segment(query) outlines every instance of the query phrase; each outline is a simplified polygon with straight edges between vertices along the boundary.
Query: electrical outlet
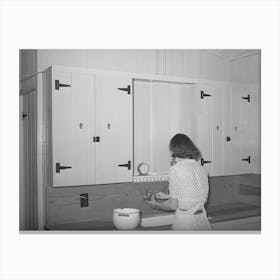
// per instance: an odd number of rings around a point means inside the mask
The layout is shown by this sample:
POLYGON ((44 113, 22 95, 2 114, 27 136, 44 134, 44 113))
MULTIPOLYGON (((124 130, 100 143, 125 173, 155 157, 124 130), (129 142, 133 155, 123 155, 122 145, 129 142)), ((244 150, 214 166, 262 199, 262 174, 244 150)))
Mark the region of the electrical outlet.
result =
POLYGON ((88 193, 83 193, 85 194, 80 194, 80 206, 81 208, 86 207, 88 207, 88 193))

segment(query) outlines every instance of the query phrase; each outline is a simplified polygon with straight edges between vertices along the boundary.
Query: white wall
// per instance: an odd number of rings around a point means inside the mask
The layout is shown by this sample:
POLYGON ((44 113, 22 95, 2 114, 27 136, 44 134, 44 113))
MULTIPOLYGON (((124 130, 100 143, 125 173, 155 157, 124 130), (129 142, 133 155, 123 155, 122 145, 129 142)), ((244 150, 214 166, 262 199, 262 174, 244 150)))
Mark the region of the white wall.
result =
POLYGON ((235 82, 254 83, 252 84, 260 85, 261 75, 261 55, 262 54, 259 53, 252 55, 230 61, 230 81, 235 82))
MULTIPOLYGON (((20 106, 19 110, 20 152, 20 168, 19 181, 20 203, 20 230, 28 230, 37 229, 37 219, 38 215, 37 210, 37 159, 36 161, 37 153, 37 81, 36 77, 33 77, 20 82, 20 106), (21 115, 23 112, 28 115, 22 120, 21 115)), ((20 50, 19 55, 19 68, 20 80, 31 75, 37 71, 37 50, 20 50)))
POLYGON ((41 71, 53 64, 68 66, 91 68, 129 72, 152 74, 163 74, 175 76, 218 80, 225 81, 229 81, 229 61, 206 50, 136 50, 138 49, 130 50, 41 50, 37 50, 37 59, 38 71, 41 71))
POLYGON ((259 83, 260 79, 260 72, 261 54, 250 55, 246 57, 230 60, 214 54, 212 50, 115 50, 69 50, 41 49, 39 50, 20 50, 20 76, 25 77, 39 71, 43 70, 52 64, 90 68, 94 68, 110 70, 129 71, 151 74, 163 74, 195 78, 219 80, 224 81, 259 83))

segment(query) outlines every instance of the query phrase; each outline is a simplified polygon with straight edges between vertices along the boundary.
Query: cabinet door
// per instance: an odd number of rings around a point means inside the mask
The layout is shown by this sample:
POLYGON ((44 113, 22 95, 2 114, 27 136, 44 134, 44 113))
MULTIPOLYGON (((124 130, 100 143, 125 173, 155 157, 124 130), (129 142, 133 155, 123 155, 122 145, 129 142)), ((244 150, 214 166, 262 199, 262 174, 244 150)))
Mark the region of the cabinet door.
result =
POLYGON ((240 122, 241 96, 243 92, 243 88, 239 86, 235 86, 231 87, 231 112, 232 120, 230 126, 231 136, 231 140, 230 145, 231 149, 230 162, 231 162, 230 166, 230 170, 225 174, 238 174, 242 173, 241 170, 241 150, 240 152, 241 146, 241 129, 240 122))
POLYGON ((240 122, 240 144, 241 142, 240 152, 241 156, 240 161, 240 165, 241 173, 245 174, 246 173, 252 173, 254 168, 252 167, 255 163, 255 157, 254 153, 255 139, 256 135, 254 135, 254 128, 257 121, 253 119, 253 109, 255 101, 253 92, 250 91, 250 88, 243 87, 240 93, 241 102, 240 109, 240 113, 241 117, 240 122), (248 97, 250 98, 248 101, 248 97))
POLYGON ((210 86, 202 86, 198 87, 197 98, 199 99, 198 104, 199 104, 198 109, 198 119, 199 117, 198 134, 199 140, 198 144, 198 148, 200 149, 204 163, 204 167, 209 173, 209 175, 213 175, 213 146, 212 148, 213 142, 213 136, 212 132, 213 128, 213 99, 214 89, 210 86))
POLYGON ((130 182, 132 181, 133 160, 132 157, 132 138, 133 134, 132 125, 132 88, 131 79, 127 74, 117 73, 104 73, 100 74, 97 74, 96 103, 97 116, 96 121, 97 134, 100 138, 100 142, 97 143, 96 148, 97 155, 96 160, 97 163, 96 168, 96 183, 99 184, 111 183, 130 182))
POLYGON ((227 88, 223 86, 215 85, 207 86, 202 86, 199 91, 200 104, 199 119, 199 147, 201 151, 204 162, 206 161, 204 165, 207 170, 211 176, 219 176, 224 175, 223 147, 224 143, 224 133, 223 133, 225 125, 223 121, 223 115, 225 112, 223 111, 224 101, 224 97, 227 92, 227 88), (208 164, 207 161, 210 161, 208 164))
POLYGON ((223 175, 231 175, 232 173, 232 145, 234 142, 234 138, 232 134, 232 128, 231 130, 232 124, 232 102, 233 102, 232 98, 231 89, 229 89, 224 91, 223 98, 223 134, 222 138, 223 160, 223 175))
POLYGON ((261 173, 261 108, 260 104, 261 98, 260 88, 258 85, 254 85, 250 87, 250 92, 252 95, 252 121, 253 119, 252 129, 254 148, 252 159, 253 168, 252 172, 255 173, 261 173))
POLYGON ((56 187, 82 185, 95 184, 95 148, 92 139, 94 135, 94 77, 88 74, 53 72, 52 75, 52 148, 53 152, 52 156, 53 168, 53 186, 56 187))
POLYGON ((223 98, 227 93, 227 88, 223 87, 217 87, 219 86, 213 88, 213 103, 214 101, 213 108, 213 122, 212 127, 213 141, 212 145, 213 149, 212 156, 213 167, 212 174, 214 176, 219 176, 224 175, 224 171, 223 150, 224 137, 223 132, 223 98))

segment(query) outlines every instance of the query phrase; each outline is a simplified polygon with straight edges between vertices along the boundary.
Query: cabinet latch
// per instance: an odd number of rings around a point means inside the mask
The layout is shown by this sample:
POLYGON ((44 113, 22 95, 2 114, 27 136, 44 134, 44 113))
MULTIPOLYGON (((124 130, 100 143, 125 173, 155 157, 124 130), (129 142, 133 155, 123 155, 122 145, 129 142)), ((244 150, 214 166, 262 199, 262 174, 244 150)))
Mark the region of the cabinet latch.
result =
POLYGON ((207 161, 202 158, 201 159, 201 165, 203 166, 205 164, 211 163, 211 161, 207 161))
POLYGON ((249 156, 246 158, 242 159, 242 161, 247 161, 249 165, 251 162, 251 157, 249 156))
POLYGON ((122 167, 127 167, 129 171, 131 168, 131 161, 127 161, 129 162, 126 164, 120 164, 117 166, 122 167))
POLYGON ((95 136, 94 138, 93 136, 93 142, 100 142, 100 137, 99 136, 95 136))
POLYGON ((205 94, 204 91, 201 91, 201 99, 204 99, 204 97, 208 97, 212 95, 208 94, 205 94))
POLYGON ((59 80, 55 80, 55 90, 59 90, 60 87, 71 87, 71 85, 59 83, 59 80))
POLYGON ((127 88, 118 88, 118 90, 125 91, 128 93, 126 94, 131 94, 131 86, 129 85, 128 84, 127 88))
POLYGON ((61 166, 60 163, 56 163, 56 173, 60 173, 60 170, 66 169, 70 169, 73 167, 69 166, 61 166))
POLYGON ((240 97, 243 99, 248 100, 246 101, 250 102, 250 96, 249 93, 247 97, 240 97))
POLYGON ((22 120, 26 118, 28 115, 27 113, 22 112, 21 118, 22 120))

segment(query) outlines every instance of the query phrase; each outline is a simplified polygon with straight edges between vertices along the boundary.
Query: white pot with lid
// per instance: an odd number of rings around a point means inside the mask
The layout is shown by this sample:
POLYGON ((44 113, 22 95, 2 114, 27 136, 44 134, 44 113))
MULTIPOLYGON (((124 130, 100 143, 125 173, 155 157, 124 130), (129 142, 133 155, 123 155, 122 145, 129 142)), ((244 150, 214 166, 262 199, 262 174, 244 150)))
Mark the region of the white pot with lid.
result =
POLYGON ((117 229, 124 230, 130 230, 134 229, 138 227, 140 223, 140 211, 139 209, 129 208, 118 208, 113 210, 113 221, 114 225, 117 229))

